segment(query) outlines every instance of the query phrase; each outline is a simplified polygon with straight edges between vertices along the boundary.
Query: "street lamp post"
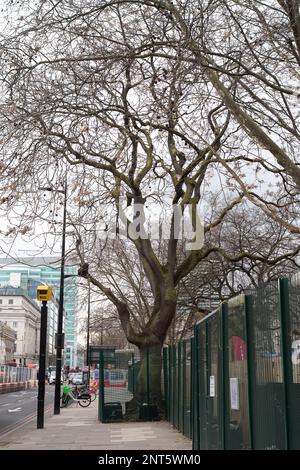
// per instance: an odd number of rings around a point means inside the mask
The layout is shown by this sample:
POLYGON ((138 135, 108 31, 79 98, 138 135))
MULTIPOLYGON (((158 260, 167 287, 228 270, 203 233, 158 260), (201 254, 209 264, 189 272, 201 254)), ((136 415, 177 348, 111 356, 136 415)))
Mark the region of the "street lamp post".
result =
POLYGON ((61 377, 62 363, 62 350, 64 349, 63 320, 64 287, 64 278, 65 256, 65 248, 66 226, 66 214, 67 192, 67 182, 65 182, 64 191, 64 206, 63 219, 62 242, 61 267, 60 278, 60 294, 59 299, 58 322, 57 328, 56 347, 56 372, 55 389, 54 410, 54 414, 60 414, 61 377))
POLYGON ((56 375, 55 386, 54 409, 54 414, 60 414, 61 377, 62 363, 62 351, 64 348, 63 319, 64 288, 65 250, 66 226, 66 215, 67 193, 67 181, 65 181, 64 188, 63 190, 58 190, 54 188, 50 187, 44 188, 39 188, 48 191, 55 191, 64 194, 63 215, 62 245, 61 260, 60 283, 59 307, 58 312, 58 319, 56 341, 56 375))
POLYGON ((45 390, 46 350, 47 328, 47 314, 48 312, 47 303, 52 297, 52 291, 50 287, 46 286, 39 286, 37 289, 37 299, 42 301, 41 314, 40 338, 39 361, 38 391, 38 397, 37 420, 37 428, 41 430, 44 426, 44 406, 45 390))

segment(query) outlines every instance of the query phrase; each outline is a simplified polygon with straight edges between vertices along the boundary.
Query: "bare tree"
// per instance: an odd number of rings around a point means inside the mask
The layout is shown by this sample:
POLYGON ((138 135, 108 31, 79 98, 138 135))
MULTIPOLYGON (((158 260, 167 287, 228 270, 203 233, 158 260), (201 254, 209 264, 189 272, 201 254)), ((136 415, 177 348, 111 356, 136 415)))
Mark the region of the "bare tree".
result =
POLYGON ((196 322, 219 306, 221 302, 249 290, 262 287, 282 277, 289 277, 300 269, 299 240, 286 229, 263 214, 256 208, 251 207, 247 204, 242 204, 234 209, 223 221, 211 235, 216 244, 218 239, 220 244, 232 257, 236 253, 247 251, 256 256, 259 252, 263 259, 258 260, 249 256, 234 262, 221 256, 217 253, 212 253, 180 282, 178 292, 177 311, 168 334, 168 341, 173 343, 191 335, 196 322))
MULTIPOLYGON (((5 185, 2 192, 2 200, 6 211, 23 207, 21 231, 25 221, 49 212, 46 203, 42 208, 27 195, 44 183, 62 180, 67 168, 70 187, 68 221, 74 225, 74 246, 81 265, 79 273, 97 287, 115 307, 127 340, 140 349, 141 361, 137 402, 145 399, 145 354, 150 348, 151 400, 160 403, 161 348, 176 311, 178 285, 200 263, 214 253, 233 264, 246 259, 274 264, 285 257, 294 256, 297 249, 289 246, 283 253, 263 253, 251 247, 236 250, 211 236, 244 198, 291 232, 299 234, 296 211, 300 173, 295 157, 298 142, 297 115, 290 110, 289 100, 294 92, 280 82, 284 63, 271 55, 268 69, 277 64, 276 76, 269 77, 261 63, 261 72, 256 74, 254 65, 249 71, 243 63, 250 60, 253 48, 246 51, 242 39, 236 40, 236 23, 232 15, 233 10, 251 12, 253 2, 245 2, 244 8, 239 2, 193 1, 81 1, 66 0, 54 4, 49 1, 26 2, 11 14, 1 41, 1 74, 4 105, 1 112, 0 127, 3 131, 1 172, 5 185), (139 237, 132 236, 132 228, 139 215, 145 215, 148 208, 165 210, 174 204, 181 208, 190 205, 194 215, 199 202, 204 206, 206 242, 201 249, 186 250, 176 237, 174 214, 170 218, 170 228, 165 251, 160 240, 154 241, 146 237, 146 223, 139 222, 139 237), (133 217, 127 215, 126 226, 127 241, 108 243, 97 236, 100 220, 108 226, 121 212, 120 197, 124 197, 133 217), (114 259, 122 249, 130 253, 127 279, 122 275, 114 259), (147 284, 149 295, 141 299, 141 279, 147 284), (273 191, 278 179, 281 190, 279 195, 273 191), (218 205, 211 200, 212 185, 218 205), (228 5, 229 9, 223 24, 223 14, 228 5), (275 99, 274 107, 269 104, 270 96, 275 99), (271 188, 262 187, 267 179, 271 188)), ((261 24, 258 14, 255 28, 261 24)))

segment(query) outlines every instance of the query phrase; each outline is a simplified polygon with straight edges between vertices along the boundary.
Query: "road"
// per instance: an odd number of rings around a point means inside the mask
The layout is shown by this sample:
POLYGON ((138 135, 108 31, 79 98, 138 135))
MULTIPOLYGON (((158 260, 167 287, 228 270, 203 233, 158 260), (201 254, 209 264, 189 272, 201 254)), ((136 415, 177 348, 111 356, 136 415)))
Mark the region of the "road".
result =
MULTIPOLYGON (((7 394, 0 394, 0 437, 12 430, 20 426, 31 419, 36 417, 37 405, 37 389, 27 390, 9 393, 7 394)), ((54 406, 54 386, 47 385, 45 395, 45 411, 54 406)))

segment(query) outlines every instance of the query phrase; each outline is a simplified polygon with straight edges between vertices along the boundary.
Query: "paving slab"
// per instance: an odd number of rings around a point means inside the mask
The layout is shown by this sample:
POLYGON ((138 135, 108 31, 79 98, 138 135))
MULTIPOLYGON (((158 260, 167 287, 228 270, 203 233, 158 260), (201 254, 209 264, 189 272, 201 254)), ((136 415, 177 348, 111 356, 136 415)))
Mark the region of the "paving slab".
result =
POLYGON ((185 437, 165 421, 153 422, 145 422, 99 423, 97 403, 93 403, 87 408, 82 408, 75 405, 62 409, 60 415, 53 415, 48 412, 45 416, 45 424, 44 429, 36 429, 36 419, 2 437, 0 444, 0 450, 173 450, 192 450, 191 440, 185 437))

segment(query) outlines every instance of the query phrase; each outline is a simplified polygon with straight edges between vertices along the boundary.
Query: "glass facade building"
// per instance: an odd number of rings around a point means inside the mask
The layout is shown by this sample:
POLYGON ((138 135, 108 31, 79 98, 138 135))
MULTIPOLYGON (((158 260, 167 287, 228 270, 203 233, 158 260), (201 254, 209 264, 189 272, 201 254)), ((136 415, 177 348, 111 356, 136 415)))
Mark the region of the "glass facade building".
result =
MULTIPOLYGON (((0 287, 11 287, 20 288, 25 291, 30 298, 36 299, 36 287, 41 284, 46 284, 52 287, 56 298, 59 299, 60 273, 60 258, 49 257, 45 258, 31 257, 29 258, 20 258, 17 262, 12 259, 0 259, 0 287)), ((74 276, 65 279, 64 298, 65 332, 64 365, 72 367, 77 366, 77 324, 76 311, 77 283, 76 281, 77 267, 65 264, 65 275, 74 276)), ((54 327, 49 330, 55 331, 57 319, 53 314, 52 322, 54 327)), ((49 341, 54 344, 55 339, 51 334, 49 341)))

